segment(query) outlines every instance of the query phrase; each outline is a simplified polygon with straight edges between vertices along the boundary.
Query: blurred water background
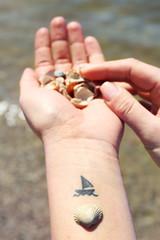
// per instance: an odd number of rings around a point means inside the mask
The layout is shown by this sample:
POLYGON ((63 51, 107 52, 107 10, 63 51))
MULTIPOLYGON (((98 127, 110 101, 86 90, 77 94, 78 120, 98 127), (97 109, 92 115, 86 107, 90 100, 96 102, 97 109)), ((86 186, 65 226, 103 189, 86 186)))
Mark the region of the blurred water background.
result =
MULTIPOLYGON (((22 0, 0 0, 0 114, 0 228, 0 239, 7 240, 35 240, 50 239, 50 232, 48 202, 46 185, 45 166, 43 149, 40 141, 36 138, 27 125, 21 112, 18 104, 19 90, 19 79, 25 67, 33 67, 34 45, 34 35, 37 29, 42 26, 49 27, 49 22, 53 17, 61 15, 65 17, 68 22, 74 20, 79 21, 82 25, 85 35, 93 35, 99 40, 107 60, 111 60, 121 58, 133 57, 154 65, 160 66, 160 0, 100 0, 96 1, 88 0, 34 0, 30 1, 22 0)), ((152 162, 139 140, 127 126, 126 129, 120 152, 120 163, 135 226, 139 240, 160 240, 160 190, 159 186, 160 178, 160 171, 152 162)))

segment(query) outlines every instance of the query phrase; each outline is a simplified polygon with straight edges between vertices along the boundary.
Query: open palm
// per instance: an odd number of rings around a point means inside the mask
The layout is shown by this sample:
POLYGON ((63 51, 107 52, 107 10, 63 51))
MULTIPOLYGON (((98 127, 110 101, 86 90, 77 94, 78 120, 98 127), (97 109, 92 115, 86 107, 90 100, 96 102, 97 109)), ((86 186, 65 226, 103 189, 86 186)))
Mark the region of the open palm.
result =
POLYGON ((30 125, 35 132, 43 139, 55 136, 55 141, 61 140, 63 138, 84 138, 100 140, 109 143, 117 149, 123 132, 123 126, 120 120, 106 105, 102 98, 94 99, 87 107, 82 110, 75 108, 66 98, 56 91, 39 87, 38 78, 46 73, 50 70, 59 70, 68 71, 73 68, 76 69, 81 63, 101 63, 105 61, 100 47, 96 39, 92 37, 88 37, 84 39, 80 24, 76 22, 71 22, 67 26, 65 20, 61 17, 56 17, 51 22, 51 33, 45 28, 38 29, 35 39, 35 72, 28 68, 24 73, 21 80, 21 95, 20 100, 21 106, 30 125))

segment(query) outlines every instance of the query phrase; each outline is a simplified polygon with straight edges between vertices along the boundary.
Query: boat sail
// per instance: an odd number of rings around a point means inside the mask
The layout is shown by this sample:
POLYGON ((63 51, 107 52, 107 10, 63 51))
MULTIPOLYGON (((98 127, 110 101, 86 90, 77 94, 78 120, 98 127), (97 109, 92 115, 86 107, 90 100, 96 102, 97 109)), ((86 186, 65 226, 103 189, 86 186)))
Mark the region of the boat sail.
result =
POLYGON ((85 195, 92 196, 90 195, 95 196, 97 197, 98 195, 94 193, 95 189, 92 187, 94 187, 87 179, 82 176, 81 175, 81 179, 82 189, 78 189, 74 191, 77 193, 78 193, 78 195, 76 194, 72 195, 75 196, 79 197, 80 195, 84 196, 85 195))

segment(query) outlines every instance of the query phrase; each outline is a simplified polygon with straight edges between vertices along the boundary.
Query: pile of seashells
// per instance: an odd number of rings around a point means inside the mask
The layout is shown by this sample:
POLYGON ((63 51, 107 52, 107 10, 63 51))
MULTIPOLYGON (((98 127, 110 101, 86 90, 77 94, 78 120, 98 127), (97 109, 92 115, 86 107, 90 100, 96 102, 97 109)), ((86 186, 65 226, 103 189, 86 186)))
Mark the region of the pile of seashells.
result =
POLYGON ((39 79, 39 81, 42 87, 54 90, 56 90, 62 94, 68 99, 69 99, 74 106, 81 109, 87 106, 88 106, 89 102, 91 101, 98 95, 96 86, 95 85, 92 81, 87 80, 82 77, 78 71, 72 70, 71 71, 67 73, 63 71, 50 71, 44 75, 39 79))

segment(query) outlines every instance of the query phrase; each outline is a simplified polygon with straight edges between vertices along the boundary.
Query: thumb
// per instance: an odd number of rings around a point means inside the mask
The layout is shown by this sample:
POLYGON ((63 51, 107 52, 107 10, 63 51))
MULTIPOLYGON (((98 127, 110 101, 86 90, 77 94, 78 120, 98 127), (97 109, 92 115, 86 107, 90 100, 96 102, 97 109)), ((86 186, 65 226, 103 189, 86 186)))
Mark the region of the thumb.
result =
POLYGON ((20 88, 22 92, 24 90, 25 92, 32 89, 32 88, 39 87, 38 78, 36 73, 30 68, 26 68, 23 73, 20 81, 20 88))
POLYGON ((139 103, 128 91, 113 83, 109 82, 105 82, 101 87, 101 91, 105 101, 109 108, 133 129, 142 141, 144 145, 149 152, 155 148, 157 148, 159 143, 160 136, 159 131, 160 133, 159 124, 159 118, 158 118, 152 114, 139 103))
POLYGON ((37 74, 31 69, 30 68, 26 68, 23 73, 20 81, 20 95, 19 100, 21 108, 22 108, 23 105, 26 99, 30 98, 31 93, 32 94, 34 95, 34 89, 38 88, 39 86, 37 74))

